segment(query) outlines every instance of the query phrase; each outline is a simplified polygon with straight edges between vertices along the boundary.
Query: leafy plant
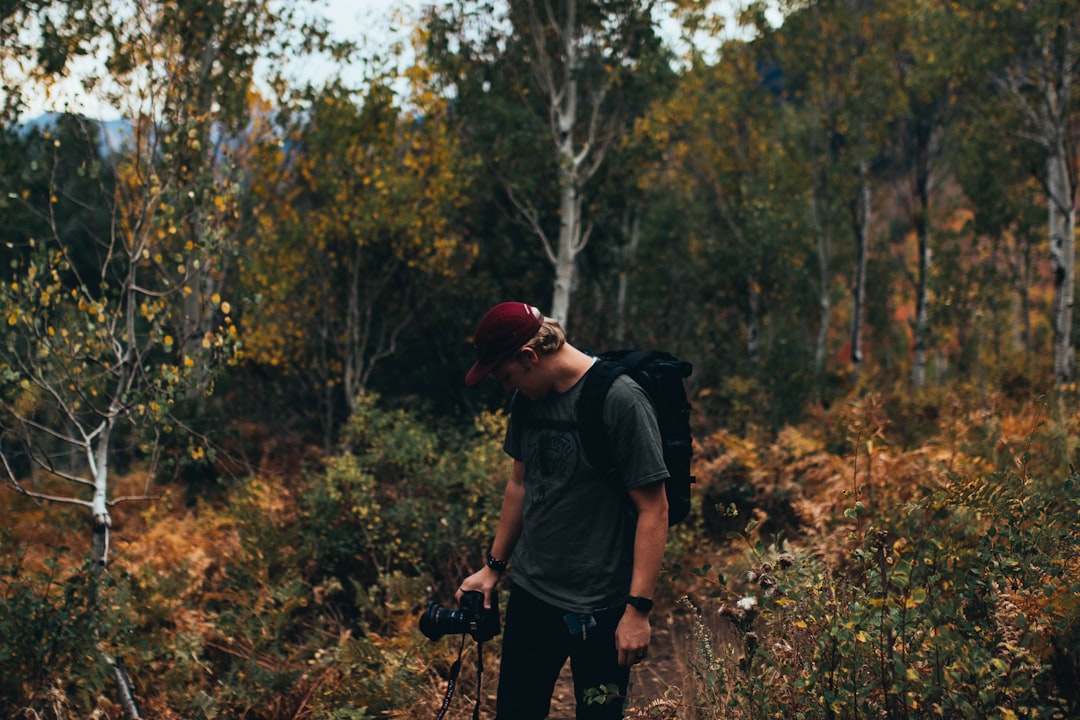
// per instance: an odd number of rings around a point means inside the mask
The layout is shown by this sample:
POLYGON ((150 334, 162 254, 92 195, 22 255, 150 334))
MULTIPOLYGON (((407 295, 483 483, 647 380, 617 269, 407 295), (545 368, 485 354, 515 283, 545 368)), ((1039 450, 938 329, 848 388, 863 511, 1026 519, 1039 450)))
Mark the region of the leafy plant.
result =
MULTIPOLYGON (((845 530, 848 551, 836 562, 805 540, 789 545, 763 543, 756 521, 734 537, 748 546, 737 581, 711 581, 708 567, 698 577, 714 584, 717 624, 710 627, 700 603, 682 602, 692 613, 695 647, 687 663, 697 713, 704 718, 795 717, 799 718, 916 717, 1065 717, 1076 712, 1075 690, 1078 624, 1077 541, 1080 529, 1076 505, 1077 474, 1034 476, 1032 454, 1025 450, 1008 469, 993 473, 984 463, 952 464, 950 471, 925 472, 915 487, 885 486, 864 465, 845 491, 846 507, 830 522, 845 530)), ((864 436, 865 429, 854 429, 853 440, 864 436)), ((1028 447, 1037 440, 1032 429, 1028 447)))
POLYGON ((98 649, 101 643, 123 642, 128 620, 119 610, 123 589, 106 576, 101 584, 89 558, 81 567, 67 568, 64 560, 71 550, 63 546, 53 547, 40 565, 28 562, 26 549, 5 532, 0 557, 0 663, 0 715, 11 718, 53 717, 58 720, 86 717, 99 708, 101 695, 116 669, 105 663, 98 649))

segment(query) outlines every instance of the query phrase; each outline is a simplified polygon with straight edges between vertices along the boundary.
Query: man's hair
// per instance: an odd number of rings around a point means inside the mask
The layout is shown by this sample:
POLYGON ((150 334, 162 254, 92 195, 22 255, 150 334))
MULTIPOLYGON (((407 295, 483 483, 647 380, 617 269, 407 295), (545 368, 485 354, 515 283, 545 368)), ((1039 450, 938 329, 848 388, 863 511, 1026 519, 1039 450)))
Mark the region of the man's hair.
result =
POLYGON ((542 321, 541 327, 533 337, 518 350, 518 356, 524 349, 532 349, 538 354, 546 354, 555 352, 566 344, 566 335, 564 330, 556 319, 549 317, 543 316, 539 309, 532 307, 533 314, 542 321))

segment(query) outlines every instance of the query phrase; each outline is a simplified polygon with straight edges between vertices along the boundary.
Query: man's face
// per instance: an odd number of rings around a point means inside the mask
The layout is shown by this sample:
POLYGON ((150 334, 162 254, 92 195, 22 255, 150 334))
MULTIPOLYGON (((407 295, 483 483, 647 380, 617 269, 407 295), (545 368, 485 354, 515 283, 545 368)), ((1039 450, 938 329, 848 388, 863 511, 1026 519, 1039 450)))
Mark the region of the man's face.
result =
POLYGON ((532 400, 538 400, 547 394, 547 389, 543 385, 536 354, 531 351, 526 351, 522 355, 503 361, 491 373, 506 390, 517 390, 532 400))

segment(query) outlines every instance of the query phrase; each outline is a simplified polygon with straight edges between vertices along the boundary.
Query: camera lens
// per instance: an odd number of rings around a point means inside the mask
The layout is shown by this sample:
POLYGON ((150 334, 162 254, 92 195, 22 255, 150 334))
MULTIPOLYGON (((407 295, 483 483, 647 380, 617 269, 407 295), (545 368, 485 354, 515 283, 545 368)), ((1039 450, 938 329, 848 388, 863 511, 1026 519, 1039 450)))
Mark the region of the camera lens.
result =
POLYGON ((433 641, 440 639, 443 635, 464 633, 469 631, 469 625, 461 611, 444 607, 432 600, 420 619, 419 628, 424 635, 433 641))
POLYGON ((419 628, 423 634, 431 640, 436 641, 446 634, 469 634, 479 641, 489 639, 499 633, 499 619, 497 609, 485 610, 483 594, 475 591, 465 592, 460 602, 460 609, 453 609, 441 606, 437 601, 430 601, 419 621, 419 628))

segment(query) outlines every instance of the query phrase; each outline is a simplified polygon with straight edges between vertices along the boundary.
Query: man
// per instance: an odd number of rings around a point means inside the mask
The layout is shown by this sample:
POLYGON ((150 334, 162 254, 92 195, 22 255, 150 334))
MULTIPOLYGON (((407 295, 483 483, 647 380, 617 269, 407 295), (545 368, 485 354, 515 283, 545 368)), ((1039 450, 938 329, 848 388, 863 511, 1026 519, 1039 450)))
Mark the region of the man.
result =
POLYGON ((625 374, 616 379, 603 402, 603 417, 617 467, 614 479, 590 467, 575 429, 577 397, 594 358, 569 344, 559 323, 523 302, 497 304, 482 318, 473 337, 478 357, 465 378, 472 387, 489 374, 527 399, 528 411, 512 414, 503 447, 515 462, 505 490, 499 524, 484 567, 464 580, 456 597, 467 591, 482 591, 487 599, 509 563, 513 578, 507 602, 497 703, 497 720, 538 720, 547 716, 553 689, 566 659, 570 657, 579 720, 621 719, 631 666, 647 657, 651 631, 648 615, 663 556, 667 530, 666 470, 653 406, 644 391, 625 374), (601 703, 587 703, 586 690, 617 685, 620 697, 601 703))

